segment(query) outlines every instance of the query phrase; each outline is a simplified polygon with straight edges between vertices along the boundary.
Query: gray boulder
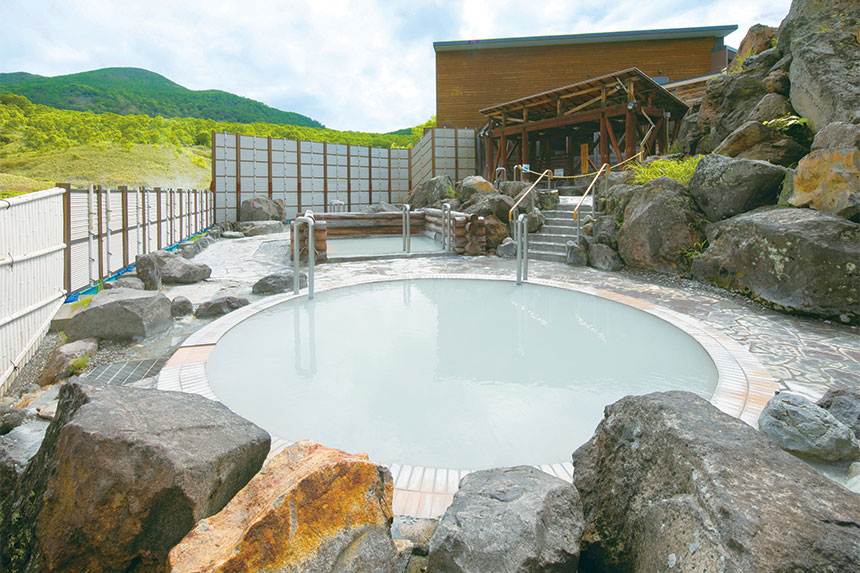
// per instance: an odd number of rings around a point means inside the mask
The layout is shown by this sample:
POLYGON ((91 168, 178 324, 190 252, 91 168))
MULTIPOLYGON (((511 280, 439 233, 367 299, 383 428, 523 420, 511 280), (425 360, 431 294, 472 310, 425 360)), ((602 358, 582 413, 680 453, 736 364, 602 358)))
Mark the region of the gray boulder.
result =
POLYGON ((716 222, 745 212, 761 206, 775 204, 786 172, 783 168, 761 161, 729 157, 713 154, 704 157, 698 162, 694 174, 689 183, 689 189, 698 206, 709 220, 716 222))
POLYGON ((832 389, 827 391, 824 395, 816 404, 828 412, 835 418, 852 430, 856 438, 860 441, 860 392, 848 389, 832 389))
POLYGON ((677 391, 624 398, 608 407, 592 439, 573 454, 574 481, 582 500, 586 524, 581 544, 581 569, 592 571, 849 571, 860 561, 860 526, 860 504, 857 496, 782 450, 757 431, 691 393, 677 391))
POLYGON ((482 177, 477 176, 468 176, 463 179, 458 188, 457 198, 463 202, 468 201, 475 194, 489 195, 500 192, 492 184, 482 177))
POLYGON ((694 249, 704 241, 704 229, 706 221, 687 190, 675 180, 663 177, 650 182, 634 193, 625 210, 623 223, 618 232, 618 253, 627 265, 668 273, 687 272, 688 260, 684 252, 694 249))
MULTIPOLYGON (((857 119, 860 108, 860 70, 857 65, 858 55, 858 43, 853 30, 832 30, 810 34, 794 39, 791 46, 792 62, 790 70, 791 87, 790 98, 793 106, 802 117, 807 117, 814 132, 834 121, 847 122, 857 119)), ((853 11, 855 18, 855 29, 860 18, 860 8, 855 1, 853 11)))
POLYGON ((594 242, 588 247, 588 261, 591 266, 600 270, 609 271, 614 272, 620 270, 625 266, 624 262, 616 251, 611 247, 605 244, 594 242))
MULTIPOLYGON (((255 283, 252 288, 252 293, 257 294, 268 295, 281 293, 293 290, 294 286, 294 274, 292 270, 288 270, 283 272, 268 275, 262 278, 255 283)), ((306 287, 308 283, 306 274, 300 272, 300 288, 306 287)))
MULTIPOLYGON (((527 224, 529 234, 530 233, 536 233, 544 225, 546 220, 545 216, 541 213, 540 209, 536 208, 528 213, 527 224)), ((507 212, 505 215, 507 216, 507 212)))
POLYGON ((113 281, 104 283, 104 289, 119 288, 129 288, 139 290, 145 290, 145 285, 142 280, 136 277, 121 277, 113 281))
POLYGON ((790 92, 790 78, 788 72, 780 69, 776 69, 771 71, 761 82, 761 87, 769 94, 778 94, 784 96, 788 96, 790 92))
POLYGON ((843 218, 809 209, 779 208, 764 208, 734 217, 707 227, 707 233, 710 244, 706 251, 692 259, 692 273, 695 277, 732 291, 742 293, 778 310, 838 319, 848 323, 860 322, 860 263, 860 225, 843 218))
POLYGON ((502 181, 497 184, 499 192, 505 195, 515 198, 530 186, 530 183, 519 181, 502 181))
POLYGON ((87 360, 98 352, 98 340, 94 338, 88 338, 64 344, 56 348, 51 354, 36 381, 37 385, 44 386, 52 384, 75 373, 73 371, 75 362, 79 360, 87 360))
POLYGON ((283 221, 287 218, 283 205, 265 197, 259 196, 241 202, 239 220, 242 221, 264 221, 268 220, 283 221))
POLYGON ((613 249, 617 249, 617 235, 619 226, 616 217, 611 215, 598 216, 593 223, 592 230, 592 235, 596 242, 609 246, 613 249))
POLYGON ((770 400, 762 412, 758 421, 760 430, 783 449, 792 453, 807 455, 827 461, 852 460, 860 458, 860 447, 854 435, 853 431, 827 411, 806 398, 798 395, 782 393, 775 396, 770 400))
POLYGON ((286 232, 287 226, 279 221, 250 221, 246 222, 241 222, 236 225, 236 230, 242 233, 245 237, 249 237, 270 234, 281 233, 286 232))
POLYGON ((170 252, 161 250, 154 254, 158 262, 162 277, 162 282, 170 284, 192 284, 207 279, 211 274, 211 268, 205 264, 192 262, 183 257, 170 252))
POLYGON ((486 241, 485 248, 488 250, 496 249, 509 235, 509 226, 503 222, 497 217, 493 215, 489 215, 484 218, 485 226, 485 235, 486 241))
POLYGON ((405 203, 409 204, 413 210, 433 205, 438 201, 448 198, 453 198, 455 193, 454 183, 449 176, 443 175, 425 181, 420 184, 409 194, 405 203))
POLYGON ((246 237, 242 232, 234 231, 223 231, 220 236, 225 239, 240 239, 246 237))
POLYGON ((248 299, 232 296, 222 296, 200 304, 195 312, 195 316, 199 318, 204 318, 218 316, 225 314, 249 304, 248 299))
POLYGON ((429 571, 473 572, 500 571, 557 571, 577 569, 580 537, 583 529, 581 506, 578 493, 569 483, 529 466, 517 466, 470 473, 462 479, 452 504, 444 514, 430 541, 429 571))
POLYGON ((141 339, 161 332, 173 324, 170 312, 170 301, 163 293, 126 289, 101 290, 93 296, 86 308, 74 316, 64 328, 69 341, 92 338, 123 341, 141 339))
POLYGON ((841 122, 832 122, 824 127, 816 134, 812 144, 812 151, 817 151, 827 149, 855 149, 860 150, 860 125, 841 122))
POLYGON ((144 284, 145 290, 152 290, 157 291, 161 289, 162 285, 162 276, 158 259, 152 254, 146 254, 142 255, 137 255, 135 259, 135 271, 137 276, 144 284))
POLYGON ((494 216, 503 222, 507 222, 510 210, 514 205, 515 201, 512 197, 498 193, 487 195, 473 195, 471 200, 472 204, 464 210, 466 214, 476 214, 483 217, 494 216))
POLYGON ((516 257, 516 243, 511 237, 507 237, 496 249, 496 253, 501 257, 506 258, 512 258, 516 257))
POLYGON ((621 183, 614 185, 605 190, 601 188, 595 192, 594 200, 598 211, 612 216, 619 220, 623 219, 626 207, 635 192, 643 187, 640 185, 630 185, 621 183))
POLYGON ((574 241, 567 241, 566 246, 566 263, 570 265, 588 265, 588 250, 585 246, 574 241))
POLYGON ((794 113, 790 103, 785 96, 777 93, 767 93, 759 102, 747 117, 747 121, 754 121, 760 123, 772 120, 794 113))
POLYGON ((28 415, 27 411, 22 408, 18 408, 2 404, 0 404, 0 436, 7 434, 24 422, 28 415))
POLYGON ((775 165, 789 166, 795 163, 808 152, 808 149, 789 136, 781 134, 775 129, 754 120, 743 124, 732 132, 714 149, 713 154, 755 160, 767 161, 775 165))
POLYGON ((193 304, 187 297, 181 296, 176 296, 171 302, 171 315, 175 318, 187 316, 193 313, 193 304))
POLYGON ((860 223, 860 149, 851 148, 823 149, 811 152, 800 161, 795 172, 791 195, 788 199, 789 204, 799 207, 806 207, 852 219, 860 223))
POLYGON ((63 570, 96 571, 160 570, 169 551, 198 521, 219 511, 259 470, 270 448, 268 433, 236 415, 221 404, 196 395, 116 386, 90 386, 67 382, 61 390, 58 410, 37 453, 16 483, 12 505, 16 516, 14 528, 5 515, 0 523, 3 563, 13 570, 63 570))

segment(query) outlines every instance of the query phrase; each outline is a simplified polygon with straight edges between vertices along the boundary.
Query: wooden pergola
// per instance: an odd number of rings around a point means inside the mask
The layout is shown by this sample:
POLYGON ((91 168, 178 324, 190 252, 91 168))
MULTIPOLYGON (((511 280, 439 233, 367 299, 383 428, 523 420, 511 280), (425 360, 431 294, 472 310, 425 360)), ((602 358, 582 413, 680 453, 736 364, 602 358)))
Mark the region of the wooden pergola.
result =
POLYGON ((482 136, 486 153, 485 177, 492 181, 497 168, 504 167, 510 175, 515 164, 529 165, 532 171, 563 169, 566 176, 598 169, 601 164, 627 160, 642 151, 643 157, 655 153, 666 154, 670 143, 670 123, 674 141, 688 106, 637 68, 623 70, 479 110, 489 119, 482 136), (598 162, 591 159, 594 149, 599 151, 598 162))

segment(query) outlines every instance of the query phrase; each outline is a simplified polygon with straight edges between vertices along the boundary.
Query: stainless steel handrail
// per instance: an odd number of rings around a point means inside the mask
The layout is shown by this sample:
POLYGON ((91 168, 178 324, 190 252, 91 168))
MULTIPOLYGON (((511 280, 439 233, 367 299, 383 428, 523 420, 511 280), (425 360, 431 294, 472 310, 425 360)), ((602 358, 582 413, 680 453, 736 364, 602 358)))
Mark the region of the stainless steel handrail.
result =
POLYGON ((403 251, 408 254, 411 252, 411 225, 409 212, 411 208, 409 204, 403 204, 402 209, 403 213, 402 218, 403 246, 403 251))
POLYGON ((538 178, 525 192, 520 195, 518 199, 509 211, 509 222, 512 221, 513 215, 515 211, 520 204, 535 188, 542 178, 552 176, 552 171, 548 169, 543 171, 538 178))
POLYGON ((447 203, 443 203, 442 208, 442 238, 443 250, 450 251, 452 247, 451 213, 451 206, 447 203))
POLYGON ((519 215, 515 225, 515 234, 517 249, 517 285, 528 280, 528 215, 523 213, 519 215))
MULTIPOLYGON (((577 222, 576 233, 576 239, 577 245, 579 245, 581 233, 581 222, 578 216, 579 211, 585 200, 591 192, 601 175, 605 172, 607 176, 607 185, 608 183, 608 174, 611 166, 607 163, 604 163, 596 174, 589 186, 574 209, 573 214, 573 219, 577 222)), ((595 218, 596 208, 594 198, 592 198, 592 218, 595 218)))
POLYGON ((506 182, 506 176, 507 178, 506 171, 507 171, 505 167, 498 167, 495 169, 494 176, 494 182, 497 178, 498 172, 500 171, 504 172, 504 179, 506 182))
POLYGON ((308 226, 308 298, 313 300, 314 296, 315 243, 315 223, 312 211, 308 210, 305 215, 298 217, 291 222, 292 232, 294 264, 294 274, 293 278, 294 286, 294 294, 300 293, 300 247, 299 232, 301 224, 305 222, 308 226))

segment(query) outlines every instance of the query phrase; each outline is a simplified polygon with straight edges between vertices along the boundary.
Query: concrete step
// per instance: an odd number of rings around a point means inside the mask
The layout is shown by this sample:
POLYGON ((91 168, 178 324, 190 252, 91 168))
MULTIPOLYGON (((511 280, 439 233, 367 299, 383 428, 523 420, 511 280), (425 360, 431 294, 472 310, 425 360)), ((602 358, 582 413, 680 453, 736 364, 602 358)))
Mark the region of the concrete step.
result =
POLYGON ((540 241, 529 241, 529 253, 536 252, 543 252, 564 254, 566 251, 566 244, 553 243, 540 241))
POLYGON ((540 232, 544 232, 550 234, 566 234, 571 233, 575 234, 576 225, 564 225, 548 224, 541 227, 540 232))
POLYGON ((544 242, 564 245, 569 241, 575 239, 575 234, 555 234, 538 232, 538 233, 529 235, 529 243, 538 242, 544 242))
POLYGON ((564 253, 558 254, 560 253, 541 251, 532 251, 530 248, 529 253, 529 260, 537 260, 549 262, 553 262, 566 263, 566 256, 564 253))
POLYGON ((566 226, 575 226, 575 220, 569 215, 565 217, 553 216, 547 216, 545 219, 545 225, 566 226))

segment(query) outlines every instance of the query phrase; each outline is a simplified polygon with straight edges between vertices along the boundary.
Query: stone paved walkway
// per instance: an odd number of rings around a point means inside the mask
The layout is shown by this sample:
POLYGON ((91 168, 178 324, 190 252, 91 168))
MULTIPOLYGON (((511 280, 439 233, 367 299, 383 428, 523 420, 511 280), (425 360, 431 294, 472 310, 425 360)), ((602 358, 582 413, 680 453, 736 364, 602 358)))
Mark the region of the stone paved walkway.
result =
MULTIPOLYGON (((604 289, 657 303, 678 312, 691 316, 724 333, 754 353, 782 387, 816 399, 829 388, 860 388, 860 328, 815 319, 785 315, 765 308, 744 298, 690 280, 629 272, 609 273, 586 267, 573 267, 559 263, 530 261, 529 276, 604 289)), ((194 259, 213 268, 212 277, 204 283, 175 287, 166 292, 171 298, 181 294, 198 303, 223 294, 237 294, 253 300, 259 298, 250 294, 251 287, 262 275, 286 269, 288 234, 217 241, 194 259)), ((327 263, 316 266, 316 280, 320 288, 358 274, 369 278, 396 277, 420 272, 446 274, 481 274, 515 277, 515 261, 496 257, 467 257, 453 256, 444 258, 327 263)))

